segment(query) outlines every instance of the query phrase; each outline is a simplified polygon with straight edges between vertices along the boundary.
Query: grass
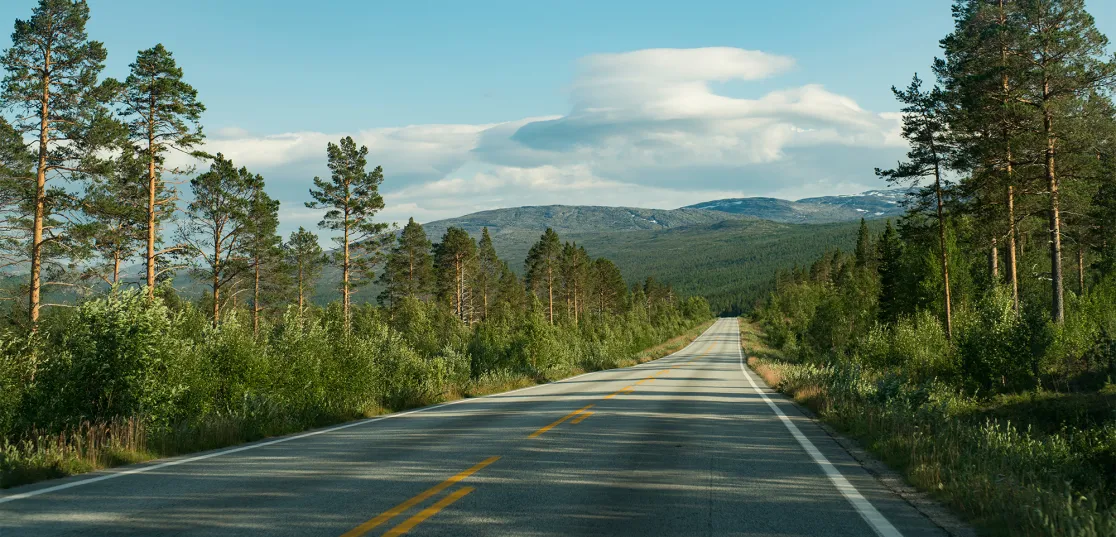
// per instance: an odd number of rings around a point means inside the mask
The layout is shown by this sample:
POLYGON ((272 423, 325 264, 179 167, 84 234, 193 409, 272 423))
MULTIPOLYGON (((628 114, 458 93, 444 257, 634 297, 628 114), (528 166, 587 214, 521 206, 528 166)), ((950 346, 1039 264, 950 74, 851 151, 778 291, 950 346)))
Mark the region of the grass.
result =
POLYGON ((742 321, 742 341, 750 366, 770 385, 811 409, 823 420, 860 443, 920 489, 930 492, 988 535, 1018 535, 1086 537, 1116 535, 1116 418, 1112 413, 1113 387, 1090 394, 1062 394, 1042 393, 1008 396, 983 401, 967 398, 938 386, 909 386, 889 376, 846 365, 823 366, 790 361, 766 344, 758 326, 742 321))
MULTIPOLYGON (((17 486, 162 458, 233 446, 266 438, 301 432, 308 429, 298 420, 277 418, 251 421, 236 417, 215 417, 196 424, 191 424, 155 434, 147 430, 142 420, 135 418, 104 423, 85 423, 70 431, 59 434, 41 434, 33 432, 17 442, 0 438, 0 489, 17 486)), ((502 373, 473 379, 433 400, 417 403, 409 408, 464 398, 479 397, 547 382, 525 375, 502 373)), ((620 361, 618 368, 657 359, 677 351, 689 344, 714 322, 700 323, 682 334, 638 353, 634 358, 620 361)), ((337 415, 315 421, 311 428, 327 426, 355 419, 372 417, 407 408, 390 409, 377 407, 358 415, 337 415)), ((586 372, 583 368, 561 372, 564 378, 586 372)))

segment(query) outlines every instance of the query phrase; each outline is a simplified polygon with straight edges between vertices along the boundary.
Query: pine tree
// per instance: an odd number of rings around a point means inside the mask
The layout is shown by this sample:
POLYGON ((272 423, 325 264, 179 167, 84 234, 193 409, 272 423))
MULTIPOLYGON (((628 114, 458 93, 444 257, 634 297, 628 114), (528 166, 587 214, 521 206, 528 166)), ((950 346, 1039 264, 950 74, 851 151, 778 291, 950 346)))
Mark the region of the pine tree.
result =
POLYGON ((496 285, 492 315, 498 318, 505 318, 522 313, 527 306, 527 297, 524 284, 510 268, 506 262, 501 261, 500 275, 496 285))
POLYGON ((276 281, 282 274, 281 264, 283 259, 282 240, 277 231, 279 222, 278 213, 280 204, 278 200, 273 200, 264 190, 264 178, 256 174, 250 181, 251 187, 250 197, 246 214, 245 241, 246 254, 248 258, 248 268, 252 273, 253 282, 252 313, 253 332, 258 335, 259 330, 260 314, 264 309, 260 294, 273 291, 277 288, 276 281))
POLYGON ((423 227, 411 218, 400 233, 395 245, 389 254, 379 280, 384 289, 378 297, 380 303, 393 307, 406 297, 422 300, 426 300, 433 285, 433 272, 430 242, 423 227))
POLYGON ((1116 74, 1116 57, 1107 54, 1108 39, 1096 29, 1093 18, 1085 10, 1083 0, 1029 0, 1019 2, 1016 19, 1023 33, 1012 53, 1026 60, 1027 69, 1022 73, 1022 101, 1030 105, 1041 118, 1040 134, 1043 140, 1042 156, 1044 179, 1047 186, 1052 299, 1051 316, 1056 323, 1062 323, 1065 317, 1063 269, 1061 200, 1064 175, 1058 172, 1059 140, 1070 135, 1075 128, 1075 107, 1072 102, 1112 83, 1116 74))
POLYGON ((205 107, 197 98, 197 91, 183 80, 183 70, 177 66, 171 53, 161 43, 152 48, 139 51, 135 62, 130 65, 130 75, 121 83, 115 83, 119 95, 120 113, 127 126, 129 140, 146 163, 145 191, 147 195, 145 232, 146 252, 144 258, 148 296, 153 298, 158 276, 159 257, 176 252, 180 247, 176 245, 161 249, 160 227, 173 213, 178 197, 175 189, 163 179, 166 174, 175 175, 188 172, 181 169, 166 169, 166 154, 172 150, 187 152, 202 142, 204 138, 199 121, 205 107))
POLYGON ((476 270, 476 244, 464 229, 450 226, 443 236, 441 242, 435 245, 435 265, 437 269, 437 286, 441 299, 446 302, 457 317, 463 322, 472 322, 472 312, 469 306, 471 299, 469 295, 471 282, 476 270))
POLYGON ((476 281, 477 288, 477 294, 481 302, 481 310, 482 318, 488 318, 490 305, 504 266, 503 262, 499 259, 487 227, 483 227, 478 247, 478 265, 476 281))
POLYGON ((249 254, 246 250, 252 197, 259 176, 251 174, 246 168, 237 169, 231 161, 218 154, 208 170, 191 180, 191 188, 194 200, 187 207, 188 222, 182 231, 182 242, 190 248, 191 253, 200 257, 202 263, 195 271, 198 276, 209 280, 211 284, 212 320, 214 327, 220 323, 222 305, 222 291, 239 283, 239 279, 249 267, 249 254))
POLYGON ((603 258, 599 258, 593 261, 591 272, 592 276, 592 284, 595 306, 598 314, 618 313, 623 305, 623 299, 627 289, 622 275, 618 267, 610 260, 603 258))
POLYGON ((921 198, 933 196, 939 235, 939 258, 943 275, 943 303, 947 338, 952 336, 952 304, 950 284, 949 262, 946 246, 946 234, 943 193, 946 187, 943 175, 950 156, 945 98, 940 88, 936 87, 929 91, 922 91, 922 82, 916 74, 906 90, 891 88, 897 99, 904 104, 902 134, 910 145, 906 162, 901 162, 894 170, 876 170, 877 174, 892 183, 903 183, 914 186, 923 178, 930 177, 934 180, 932 188, 922 190, 921 198))
POLYGON ((80 241, 88 245, 105 263, 90 266, 89 272, 112 286, 119 283, 122 264, 137 254, 143 242, 143 230, 146 196, 138 177, 142 175, 145 163, 127 146, 116 160, 112 172, 98 177, 87 186, 80 206, 88 220, 76 228, 75 233, 80 241))
POLYGON ((868 268, 873 266, 874 255, 874 248, 872 244, 869 230, 864 218, 861 218, 855 249, 855 263, 858 268, 868 268))
POLYGON ((962 183, 962 195, 975 201, 971 212, 988 228, 990 235, 990 272, 994 282, 999 278, 998 261, 1000 240, 1006 245, 1005 268, 1015 310, 1019 311, 1018 197, 1027 186, 1023 181, 1027 178, 1016 171, 1024 133, 1030 128, 1028 115, 1021 104, 1019 73, 1024 71, 1025 60, 1012 52, 1020 32, 1015 20, 1019 2, 1008 0, 960 0, 954 7, 955 30, 941 41, 946 58, 935 63, 935 70, 953 101, 949 121, 953 136, 961 138, 955 168, 968 175, 962 183))
POLYGON ((526 286, 532 292, 543 297, 547 306, 549 324, 554 324, 554 294, 560 267, 562 247, 559 237, 551 228, 547 228, 545 232, 529 251, 525 264, 526 286))
POLYGON ((287 265, 293 273, 293 280, 296 286, 297 301, 299 313, 303 314, 305 307, 307 290, 313 289, 315 282, 320 276, 322 267, 327 260, 319 243, 317 235, 300 227, 297 231, 292 232, 285 246, 287 265))
POLYGON ((379 263, 382 250, 391 237, 383 233, 389 229, 389 224, 376 222, 371 219, 385 206, 379 188, 383 181, 383 169, 378 166, 370 172, 366 170, 368 150, 366 146, 357 147, 353 139, 347 136, 337 144, 329 143, 326 148, 331 177, 328 182, 316 176, 310 194, 315 200, 306 204, 307 208, 326 209, 325 217, 319 224, 320 228, 341 232, 341 236, 335 239, 341 248, 335 255, 342 269, 341 294, 345 327, 349 326, 352 294, 356 288, 367 282, 375 265, 379 263))
POLYGON ((11 45, 0 60, 6 74, 0 85, 0 100, 16 120, 11 124, 22 139, 32 139, 37 151, 29 216, 30 230, 29 250, 30 256, 29 317, 32 324, 37 324, 40 315, 42 286, 51 284, 42 280, 44 266, 52 256, 61 256, 54 248, 64 239, 65 222, 55 217, 71 197, 59 188, 52 188, 51 183, 60 176, 74 177, 90 171, 89 165, 98 150, 111 142, 101 137, 107 132, 96 127, 106 116, 104 112, 105 91, 96 83, 107 55, 101 42, 90 41, 85 30, 90 11, 84 1, 60 0, 40 0, 29 20, 16 20, 11 45))
POLYGON ((560 262, 561 286, 565 295, 566 305, 566 314, 568 319, 573 321, 575 325, 579 323, 579 314, 584 305, 583 295, 585 294, 586 282, 588 278, 588 271, 590 260, 584 248, 579 248, 576 244, 567 242, 563 247, 560 262))
POLYGON ((900 297, 900 287, 902 279, 902 263, 903 245, 895 229, 889 220, 884 231, 880 236, 877 243, 880 282, 879 313, 881 322, 892 323, 898 319, 901 310, 900 297))

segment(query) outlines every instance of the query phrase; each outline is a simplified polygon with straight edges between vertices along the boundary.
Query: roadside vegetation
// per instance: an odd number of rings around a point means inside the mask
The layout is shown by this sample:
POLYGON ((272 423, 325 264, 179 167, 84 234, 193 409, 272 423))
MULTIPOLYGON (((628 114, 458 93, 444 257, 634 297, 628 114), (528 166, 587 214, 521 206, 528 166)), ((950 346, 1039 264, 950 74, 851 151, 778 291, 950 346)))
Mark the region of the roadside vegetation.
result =
POLYGON ((793 396, 905 474, 911 483, 940 497, 992 535, 1116 536, 1116 251, 1116 116, 1112 98, 1116 61, 1080 0, 1043 2, 959 0, 954 7, 955 29, 941 41, 943 56, 933 63, 934 84, 916 78, 894 93, 903 106, 903 135, 911 147, 906 160, 877 174, 897 184, 914 186, 905 217, 877 232, 864 225, 852 252, 831 251, 808 265, 777 273, 771 297, 757 306, 744 330, 749 363, 773 386, 793 396))
POLYGON ((301 228, 285 238, 278 234, 279 203, 268 195, 266 179, 220 154, 196 151, 205 140, 199 121, 204 105, 162 44, 139 53, 126 80, 100 79, 107 51, 85 33, 90 7, 80 0, 40 0, 29 19, 16 21, 12 46, 1 55, 0 104, 8 114, 0 117, 0 265, 6 310, 0 317, 0 488, 153 458, 205 450, 455 398, 483 394, 659 357, 696 335, 712 316, 706 299, 683 297, 651 278, 629 286, 618 267, 547 230, 529 251, 521 278, 498 255, 486 228, 477 237, 451 227, 434 243, 413 219, 401 230, 376 218, 385 203, 378 190, 389 173, 367 162, 368 150, 348 136, 323 148, 331 175, 306 179, 313 201, 306 206, 323 212, 319 227, 335 239, 336 248, 325 252, 315 232, 301 228), (201 298, 190 298, 172 285, 179 273, 205 286, 201 298), (170 154, 192 154, 201 169, 170 167, 170 154), (312 301, 313 289, 321 280, 333 290, 332 302, 312 301), (374 284, 379 293, 374 304, 353 297, 374 284))

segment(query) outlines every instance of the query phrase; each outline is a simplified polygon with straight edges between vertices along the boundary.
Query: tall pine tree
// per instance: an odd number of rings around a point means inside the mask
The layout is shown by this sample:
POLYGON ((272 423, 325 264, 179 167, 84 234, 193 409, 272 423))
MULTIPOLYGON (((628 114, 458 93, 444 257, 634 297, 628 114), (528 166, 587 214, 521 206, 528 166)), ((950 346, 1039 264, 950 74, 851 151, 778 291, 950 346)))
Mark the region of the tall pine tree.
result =
POLYGON ((307 300, 307 292, 313 289, 315 283, 320 276, 323 266, 327 260, 325 255, 319 243, 317 235, 301 227, 297 231, 293 232, 284 246, 286 254, 286 264, 293 274, 291 279, 295 285, 299 313, 303 314, 307 300))
POLYGON ((396 243, 389 254, 379 280, 384 289, 378 297, 379 302, 393 308, 404 298, 412 298, 420 300, 427 300, 433 286, 433 270, 431 252, 432 246, 422 226, 411 217, 399 235, 396 243))
POLYGON ((340 248, 335 257, 342 269, 340 288, 345 327, 349 326, 352 294, 356 288, 368 282, 374 267, 379 263, 383 248, 391 238, 383 233, 389 229, 389 224, 373 221, 373 217, 384 208, 384 201, 378 190, 384 179, 382 168, 378 166, 371 171, 367 171, 368 147, 362 146, 358 149, 352 137, 346 136, 338 144, 328 143, 327 155, 331 176, 328 181, 315 176, 310 193, 314 201, 306 203, 307 208, 326 209, 325 215, 318 227, 342 233, 335 239, 340 248))
POLYGON ((28 299, 30 321, 33 325, 39 320, 44 282, 42 276, 45 263, 62 255, 56 247, 65 239, 65 221, 57 217, 57 212, 65 209, 70 196, 60 188, 50 185, 58 179, 79 177, 88 172, 98 150, 110 143, 102 136, 113 129, 102 129, 98 123, 105 119, 104 109, 107 93, 97 80, 107 55, 102 43, 90 40, 85 32, 90 10, 85 2, 69 0, 40 0, 29 20, 16 20, 11 45, 0 59, 6 74, 0 85, 0 100, 15 118, 11 124, 22 139, 32 140, 36 151, 31 202, 28 208, 30 277, 28 299))
POLYGON ((164 175, 185 174, 186 170, 166 168, 166 154, 172 150, 187 152, 205 140, 198 120, 206 108, 197 98, 197 91, 183 80, 183 71, 176 63, 172 55, 161 43, 152 48, 140 51, 130 67, 130 75, 121 83, 117 83, 121 113, 128 129, 128 138, 146 163, 144 183, 147 196, 145 231, 146 251, 144 257, 148 297, 154 297, 154 291, 159 275, 159 257, 177 252, 180 247, 176 245, 163 248, 161 244, 161 226, 173 213, 178 197, 173 187, 165 181, 164 175))
POLYGON ((548 227, 539 240, 531 248, 525 263, 526 285, 530 291, 542 297, 546 304, 550 324, 554 324, 554 296, 560 273, 560 267, 562 252, 562 244, 556 232, 548 227))
POLYGON ((947 337, 952 337, 952 303, 950 283, 949 261, 946 245, 946 224, 944 211, 945 169, 949 162, 951 148, 948 133, 947 115, 945 109, 945 98, 940 88, 936 87, 928 91, 922 90, 922 82, 916 74, 905 90, 891 88, 897 99, 904 104, 902 134, 910 146, 907 156, 907 162, 901 162, 895 169, 887 170, 876 169, 876 173, 890 182, 917 186, 921 180, 928 177, 933 180, 931 188, 920 190, 920 198, 932 198, 937 222, 939 241, 939 259, 943 276, 943 297, 944 321, 947 337))
POLYGON ((193 199, 187 208, 188 221, 182 231, 182 241, 201 261, 195 270, 196 275, 210 282, 211 315, 213 326, 219 325, 224 298, 222 292, 231 287, 236 287, 249 265, 249 254, 246 250, 253 191, 260 177, 252 174, 245 168, 237 169, 231 161, 218 154, 208 170, 190 181, 193 199))

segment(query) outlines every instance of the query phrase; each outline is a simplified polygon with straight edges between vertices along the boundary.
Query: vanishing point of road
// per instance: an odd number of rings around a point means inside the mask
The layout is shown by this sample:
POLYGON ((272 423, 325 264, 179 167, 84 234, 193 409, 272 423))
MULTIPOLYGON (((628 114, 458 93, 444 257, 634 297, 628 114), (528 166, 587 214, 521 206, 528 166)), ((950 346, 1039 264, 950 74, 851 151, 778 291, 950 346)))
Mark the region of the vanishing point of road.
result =
POLYGON ((42 483, 0 492, 0 536, 398 536, 545 535, 716 536, 916 536, 945 535, 937 526, 875 480, 848 453, 785 398, 771 390, 743 364, 736 319, 721 319, 688 347, 668 357, 634 367, 596 372, 557 382, 481 398, 470 399, 216 451, 42 483))

